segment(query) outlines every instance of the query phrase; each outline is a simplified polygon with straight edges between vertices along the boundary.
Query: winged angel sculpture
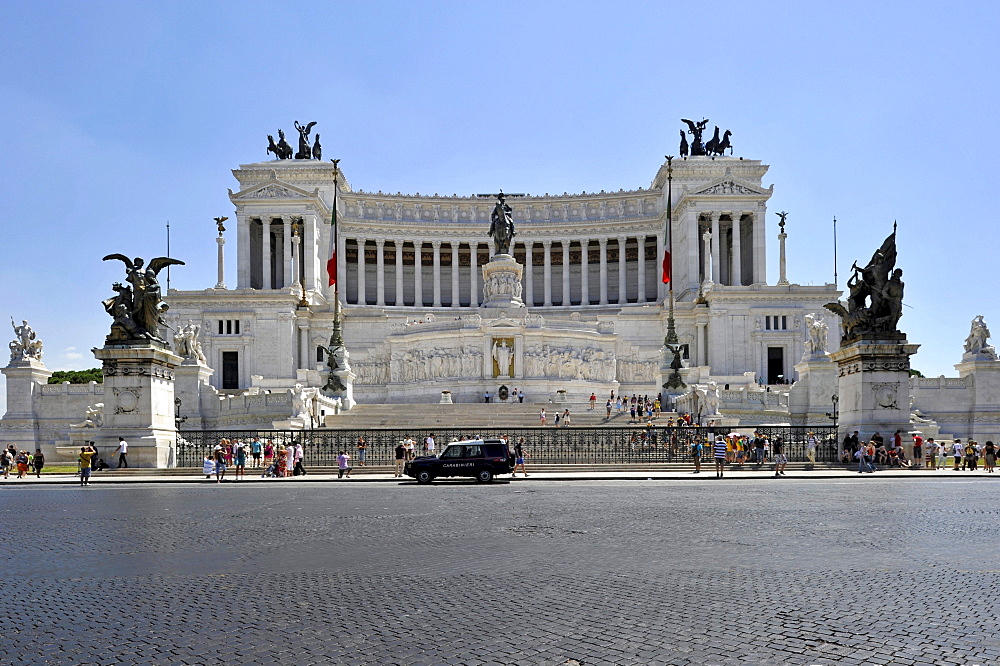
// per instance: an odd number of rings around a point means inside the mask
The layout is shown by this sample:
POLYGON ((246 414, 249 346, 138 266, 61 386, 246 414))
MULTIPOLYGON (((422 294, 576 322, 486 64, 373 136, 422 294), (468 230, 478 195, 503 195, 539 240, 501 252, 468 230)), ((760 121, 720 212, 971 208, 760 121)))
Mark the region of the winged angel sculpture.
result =
POLYGON ((158 257, 151 260, 146 268, 142 258, 131 260, 123 254, 111 254, 104 257, 104 261, 116 259, 122 261, 126 267, 126 285, 117 282, 112 286, 117 295, 103 301, 104 308, 114 320, 107 341, 112 342, 141 340, 155 342, 166 347, 166 341, 158 335, 159 325, 165 325, 160 315, 167 310, 167 305, 162 302, 161 288, 157 278, 159 272, 164 268, 171 265, 184 265, 183 261, 166 257, 158 257))

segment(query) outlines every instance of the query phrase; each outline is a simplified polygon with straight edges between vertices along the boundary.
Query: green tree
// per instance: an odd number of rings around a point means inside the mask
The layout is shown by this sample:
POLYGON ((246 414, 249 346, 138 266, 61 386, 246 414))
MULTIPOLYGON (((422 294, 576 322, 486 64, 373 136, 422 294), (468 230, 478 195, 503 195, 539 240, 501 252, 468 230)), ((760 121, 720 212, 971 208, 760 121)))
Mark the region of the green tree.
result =
POLYGON ((48 384, 58 384, 67 381, 73 384, 85 384, 94 381, 99 383, 103 383, 103 376, 101 368, 93 368, 85 370, 54 371, 52 375, 48 380, 48 384))

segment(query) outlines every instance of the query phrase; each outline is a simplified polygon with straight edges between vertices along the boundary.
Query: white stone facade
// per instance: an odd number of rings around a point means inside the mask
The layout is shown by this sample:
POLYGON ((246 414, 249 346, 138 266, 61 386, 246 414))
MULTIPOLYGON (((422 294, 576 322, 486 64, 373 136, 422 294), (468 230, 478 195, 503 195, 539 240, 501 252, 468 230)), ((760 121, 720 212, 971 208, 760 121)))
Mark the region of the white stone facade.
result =
MULTIPOLYGON (((354 191, 341 171, 338 178, 338 282, 344 317, 344 335, 357 375, 355 396, 359 402, 420 402, 439 399, 441 390, 451 390, 455 400, 468 400, 498 387, 488 357, 492 323, 506 316, 519 327, 513 376, 505 377, 536 399, 549 397, 562 382, 571 393, 597 391, 658 392, 658 365, 665 327, 667 286, 661 280, 667 200, 666 165, 648 187, 629 191, 533 196, 509 200, 517 233, 509 252, 522 270, 518 294, 504 307, 494 307, 493 293, 516 286, 484 284, 483 269, 495 255, 487 233, 492 203, 477 197, 406 195, 354 191), (420 379, 394 373, 393 361, 422 363, 420 379), (449 357, 474 347, 483 360, 473 368, 466 357, 457 369, 449 357), (449 336, 447 351, 436 337, 449 336)), ((168 293, 172 326, 199 320, 213 387, 226 391, 246 388, 257 375, 263 388, 285 388, 325 367, 319 344, 326 344, 331 331, 333 290, 326 278, 334 184, 334 164, 302 159, 246 164, 233 172, 241 188, 229 194, 236 208, 237 288, 168 293), (296 307, 303 285, 310 308, 296 307)), ((768 168, 759 161, 736 158, 693 158, 673 161, 673 269, 678 334, 694 379, 743 384, 749 371, 763 382, 791 382, 804 349, 805 315, 825 317, 834 336, 838 322, 821 307, 838 296, 835 286, 766 285, 767 238, 766 205, 772 191, 760 183, 768 168)))

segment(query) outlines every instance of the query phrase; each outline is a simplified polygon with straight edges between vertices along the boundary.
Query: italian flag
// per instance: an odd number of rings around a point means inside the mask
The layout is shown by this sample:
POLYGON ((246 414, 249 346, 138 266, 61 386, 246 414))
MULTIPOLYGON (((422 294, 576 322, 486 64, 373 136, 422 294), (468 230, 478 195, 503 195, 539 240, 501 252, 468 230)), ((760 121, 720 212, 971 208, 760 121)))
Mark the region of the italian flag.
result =
POLYGON ((670 252, 665 249, 662 264, 662 282, 665 284, 670 282, 671 278, 671 259, 670 252))
POLYGON ((327 263, 328 283, 331 287, 336 284, 337 276, 337 192, 339 188, 335 180, 335 187, 331 218, 331 225, 329 251, 329 258, 327 263))

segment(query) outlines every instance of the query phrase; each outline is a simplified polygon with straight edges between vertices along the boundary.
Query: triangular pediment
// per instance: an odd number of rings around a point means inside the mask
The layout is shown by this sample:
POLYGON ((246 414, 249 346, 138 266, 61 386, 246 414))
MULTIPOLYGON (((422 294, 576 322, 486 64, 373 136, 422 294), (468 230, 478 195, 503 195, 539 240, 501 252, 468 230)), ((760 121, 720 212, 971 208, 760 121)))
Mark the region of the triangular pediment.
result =
POLYGON ((315 193, 311 193, 295 186, 278 180, 272 175, 272 179, 262 183, 258 183, 239 192, 230 194, 231 201, 242 201, 258 199, 273 200, 303 199, 315 197, 315 193))
POLYGON ((771 195, 769 191, 746 182, 737 179, 728 174, 714 181, 708 185, 691 193, 694 195, 726 195, 749 196, 766 196, 771 195))
POLYGON ((505 316, 491 321, 484 324, 484 328, 522 328, 522 323, 505 316))

